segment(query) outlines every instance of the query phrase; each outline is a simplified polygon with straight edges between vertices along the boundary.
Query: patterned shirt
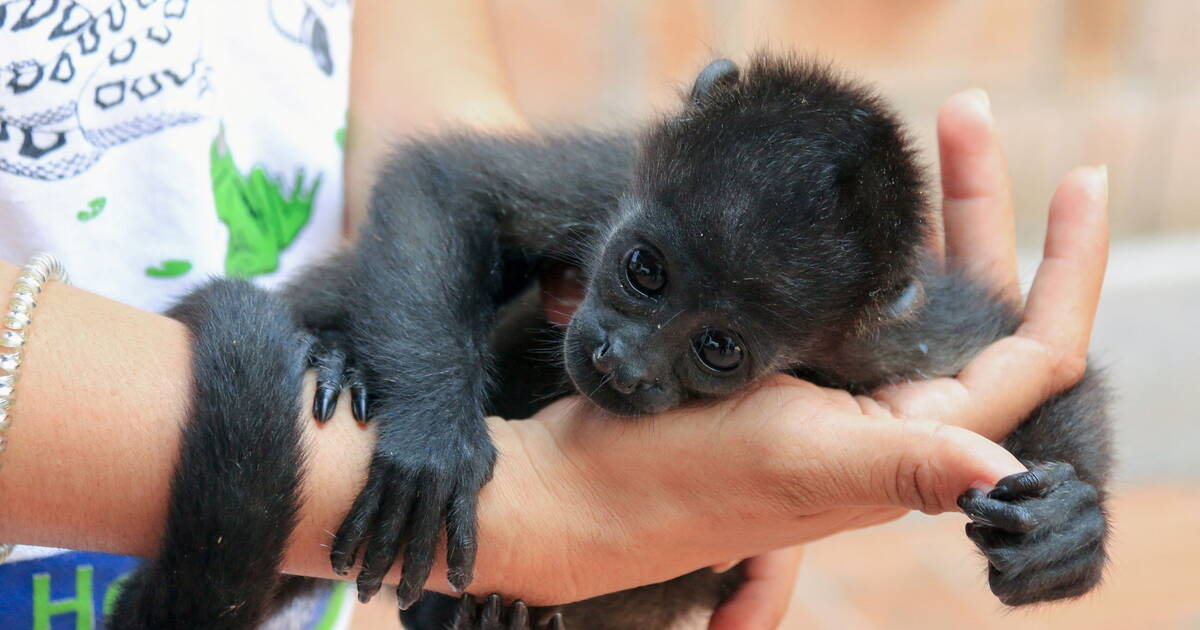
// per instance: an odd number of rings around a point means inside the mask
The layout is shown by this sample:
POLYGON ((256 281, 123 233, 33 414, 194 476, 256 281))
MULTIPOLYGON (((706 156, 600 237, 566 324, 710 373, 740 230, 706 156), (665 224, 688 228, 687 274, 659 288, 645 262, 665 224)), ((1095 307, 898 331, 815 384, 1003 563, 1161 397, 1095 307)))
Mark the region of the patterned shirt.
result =
MULTIPOLYGON (((254 278, 268 287, 280 283, 301 266, 335 249, 342 231, 342 154, 348 95, 351 5, 343 0, 0 0, 0 259, 19 264, 41 250, 61 257, 75 285, 131 305, 159 312, 208 276, 225 274, 254 278)), ((102 554, 21 547, 0 569, 0 628, 46 630, 103 628, 103 613, 137 559, 102 554)), ((348 621, 349 599, 341 586, 296 602, 267 625, 273 630, 338 627, 348 621)))

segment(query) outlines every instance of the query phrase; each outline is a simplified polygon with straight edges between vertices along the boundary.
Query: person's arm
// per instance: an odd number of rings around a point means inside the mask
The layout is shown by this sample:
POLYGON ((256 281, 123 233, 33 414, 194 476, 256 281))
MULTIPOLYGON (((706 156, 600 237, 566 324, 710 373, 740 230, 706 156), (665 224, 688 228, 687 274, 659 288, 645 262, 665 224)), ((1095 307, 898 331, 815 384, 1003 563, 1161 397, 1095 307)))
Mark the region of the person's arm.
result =
POLYGON ((354 5, 350 89, 350 106, 345 165, 345 193, 348 227, 356 226, 366 214, 369 192, 377 167, 394 141, 410 134, 466 125, 483 130, 508 130, 525 128, 525 121, 515 104, 498 54, 488 4, 483 0, 444 2, 399 2, 392 0, 362 0, 354 5))

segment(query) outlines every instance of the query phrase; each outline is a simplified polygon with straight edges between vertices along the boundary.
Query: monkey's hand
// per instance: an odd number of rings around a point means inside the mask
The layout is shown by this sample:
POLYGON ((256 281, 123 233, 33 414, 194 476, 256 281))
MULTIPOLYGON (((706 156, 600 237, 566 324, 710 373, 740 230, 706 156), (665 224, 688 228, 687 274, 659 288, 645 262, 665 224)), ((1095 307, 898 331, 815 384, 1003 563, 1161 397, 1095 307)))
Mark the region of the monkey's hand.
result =
POLYGON ((470 411, 469 396, 447 401, 435 400, 425 392, 425 396, 405 396, 376 401, 372 420, 377 423, 379 436, 364 486, 336 534, 331 553, 333 570, 343 575, 353 563, 360 547, 365 547, 357 582, 360 601, 368 601, 379 589, 385 575, 403 550, 403 568, 397 594, 401 608, 407 608, 419 598, 431 570, 444 521, 446 532, 449 583, 461 591, 471 583, 476 549, 476 509, 478 492, 491 477, 496 455, 480 411, 470 411))
POLYGON ((536 608, 532 615, 529 608, 519 600, 505 607, 499 595, 493 594, 488 597, 482 607, 478 606, 473 596, 465 594, 460 600, 453 622, 450 626, 450 630, 565 630, 562 614, 550 609, 542 609, 545 615, 539 614, 536 608), (546 620, 530 618, 545 616, 546 620))
POLYGON ((988 559, 989 583, 994 594, 1006 605, 1015 606, 1083 595, 1099 582, 1107 559, 1104 547, 1107 525, 1098 490, 1094 486, 1079 479, 1073 466, 1062 461, 1033 464, 1028 471, 1002 478, 988 495, 973 488, 959 497, 958 506, 974 521, 966 525, 966 533, 988 559))

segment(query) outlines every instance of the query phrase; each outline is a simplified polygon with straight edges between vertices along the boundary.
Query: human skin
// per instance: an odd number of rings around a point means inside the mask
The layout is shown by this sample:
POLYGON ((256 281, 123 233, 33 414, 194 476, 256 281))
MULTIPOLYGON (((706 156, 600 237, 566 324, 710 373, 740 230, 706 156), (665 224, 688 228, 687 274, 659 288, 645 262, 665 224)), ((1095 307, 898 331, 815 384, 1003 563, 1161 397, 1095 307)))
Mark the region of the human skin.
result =
MULTIPOLYGON (((1101 169, 1078 169, 1067 176, 1052 202, 1044 262, 1034 283, 1018 333, 989 347, 957 377, 892 387, 871 397, 854 397, 781 376, 717 405, 666 413, 641 424, 611 423, 575 398, 557 403, 527 422, 488 421, 501 455, 494 479, 480 496, 480 556, 473 593, 501 592, 536 604, 570 601, 671 577, 698 568, 806 542, 846 529, 892 518, 905 509, 952 510, 955 497, 968 486, 985 486, 1021 467, 1002 449, 960 425, 999 439, 1048 394, 1071 385, 1082 364, 1107 252, 1104 176, 1101 169)), ((187 333, 179 323, 52 282, 35 312, 0 480, 0 540, 145 555, 153 552, 162 528, 170 475, 187 406, 189 373, 187 333)), ((959 95, 942 110, 942 157, 952 178, 946 182, 946 260, 990 275, 1000 289, 1017 286, 1010 263, 1011 239, 996 238, 1011 222, 1006 181, 980 173, 1004 173, 988 120, 971 96, 959 95), (955 221, 960 210, 972 220, 955 221)), ((308 436, 304 506, 284 564, 289 572, 330 577, 326 544, 365 476, 373 435, 353 422, 344 408, 323 428, 302 417, 308 436)), ((776 597, 747 587, 722 611, 776 597)), ((443 566, 436 568, 429 587, 448 592, 443 566)), ((0 287, 11 286, 17 269, 0 264, 0 287)), ((778 586, 775 578, 751 581, 751 585, 778 586)))

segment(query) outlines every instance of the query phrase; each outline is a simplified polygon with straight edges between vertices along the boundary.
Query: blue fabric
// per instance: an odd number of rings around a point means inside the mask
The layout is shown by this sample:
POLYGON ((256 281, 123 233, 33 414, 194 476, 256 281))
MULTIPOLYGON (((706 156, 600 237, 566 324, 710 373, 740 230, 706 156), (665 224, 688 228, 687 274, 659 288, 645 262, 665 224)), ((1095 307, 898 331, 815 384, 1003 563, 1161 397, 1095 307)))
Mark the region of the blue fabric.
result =
MULTIPOLYGON (((89 552, 71 551, 45 557, 0 564, 0 629, 9 630, 103 630, 105 613, 112 605, 119 591, 122 578, 132 572, 140 562, 138 558, 89 552)), ((313 628, 324 618, 331 599, 331 592, 327 588, 319 597, 318 605, 292 608, 289 612, 293 617, 286 625, 291 628, 302 629, 313 628)))

